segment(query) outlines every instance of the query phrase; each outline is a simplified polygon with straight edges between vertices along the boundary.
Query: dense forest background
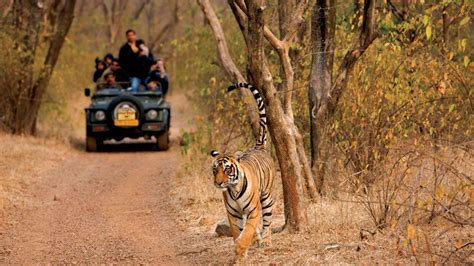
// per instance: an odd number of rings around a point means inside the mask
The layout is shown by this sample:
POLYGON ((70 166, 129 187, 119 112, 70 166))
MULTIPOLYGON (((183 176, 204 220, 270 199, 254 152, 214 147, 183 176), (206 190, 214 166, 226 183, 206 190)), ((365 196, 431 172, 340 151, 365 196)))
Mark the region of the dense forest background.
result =
MULTIPOLYGON (((472 150, 473 122, 473 6, 470 1, 456 0, 389 0, 373 2, 373 37, 362 50, 352 49, 365 31, 366 9, 372 1, 266 1, 262 18, 275 37, 283 39, 292 20, 292 8, 282 8, 289 3, 295 7, 304 2, 308 2, 293 38, 286 48, 293 72, 290 89, 283 57, 270 41, 259 42, 276 94, 283 101, 290 95, 292 124, 301 135, 301 147, 296 150, 307 157, 308 171, 296 180, 303 220, 295 220, 291 226, 296 232, 312 226, 312 216, 325 215, 310 211, 320 202, 354 202, 371 222, 370 236, 381 231, 398 250, 391 255, 413 257, 424 261, 457 259, 464 262, 472 250, 472 237, 473 171, 472 150), (310 78, 319 70, 312 65, 319 55, 330 55, 331 64, 324 68, 332 80, 327 90, 338 87, 338 73, 342 73, 352 55, 351 68, 337 98, 323 118, 319 117, 311 99, 311 87, 328 80, 310 78), (327 28, 315 33, 319 21, 325 21, 327 28), (333 41, 331 45, 321 41, 321 34, 333 41), (451 230, 452 237, 440 238, 451 230)), ((32 55, 19 40, 34 33, 25 28, 25 33, 12 26, 15 19, 14 1, 1 1, 0 64, 0 127, 3 131, 20 134, 34 134, 73 143, 81 141, 83 113, 82 89, 91 85, 95 59, 111 51, 115 56, 125 40, 124 31, 133 27, 151 48, 156 58, 165 58, 167 69, 171 76, 171 93, 185 93, 195 113, 190 119, 197 127, 191 132, 182 131, 181 150, 184 163, 180 178, 189 180, 197 190, 187 192, 188 197, 193 197, 204 203, 219 200, 210 184, 209 151, 216 148, 229 152, 250 147, 254 142, 252 126, 242 95, 225 93, 225 88, 236 80, 227 72, 222 60, 222 52, 217 49, 215 35, 202 11, 207 1, 93 0, 75 2, 72 24, 65 38, 50 80, 42 94, 29 100, 39 103, 38 116, 26 131, 15 126, 16 117, 25 112, 21 100, 25 76, 33 84, 43 77, 43 64, 57 30, 51 20, 61 17, 47 12, 42 17, 24 16, 37 20, 35 51, 32 55), (25 75, 25 64, 31 67, 25 75)), ((252 26, 250 7, 245 14, 242 6, 245 1, 210 1, 224 33, 230 57, 246 79, 255 78, 258 67, 252 58, 251 30, 244 31, 242 21, 252 26)), ((285 171, 278 188, 283 212, 288 216, 296 215, 286 206, 291 199, 285 193, 285 171)), ((273 146, 275 161, 283 165, 281 152, 273 146)), ((319 107, 324 105, 325 95, 318 95, 319 107)), ((267 92, 270 85, 257 82, 267 92)), ((44 1, 45 6, 54 5, 55 1, 44 1)), ((361 230, 361 239, 367 233, 361 230)), ((302 166, 306 159, 300 158, 302 166)))

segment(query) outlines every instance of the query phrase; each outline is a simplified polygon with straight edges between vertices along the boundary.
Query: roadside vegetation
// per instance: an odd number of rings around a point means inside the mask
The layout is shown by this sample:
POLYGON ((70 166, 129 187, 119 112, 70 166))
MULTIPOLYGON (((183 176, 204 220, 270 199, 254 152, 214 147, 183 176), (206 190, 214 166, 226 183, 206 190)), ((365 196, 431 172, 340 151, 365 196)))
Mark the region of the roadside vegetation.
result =
MULTIPOLYGON (((221 25, 230 56, 245 79, 261 78, 261 64, 249 54, 250 48, 261 51, 273 83, 259 84, 261 90, 275 89, 277 100, 289 99, 293 117, 289 126, 302 137, 295 147, 307 171, 298 178, 301 224, 273 236, 273 247, 264 249, 251 248, 249 256, 250 263, 418 263, 473 263, 473 206, 474 202, 473 105, 474 69, 473 40, 473 7, 469 1, 453 0, 440 1, 416 0, 375 1, 374 38, 364 46, 362 54, 352 57, 352 46, 364 30, 364 4, 374 1, 309 1, 294 39, 286 49, 295 75, 289 75, 282 67, 282 56, 267 40, 247 45, 228 1, 210 1, 221 25), (311 32, 317 10, 324 10, 328 28, 320 29, 332 37, 332 46, 324 48, 321 38, 311 32), (325 102, 309 92, 316 85, 324 93, 340 85, 341 91, 334 103, 325 102), (332 75, 329 82, 314 70, 313 60, 321 60, 321 55, 330 55, 332 63, 323 67, 332 75), (347 84, 338 84, 336 77, 347 58, 353 59, 347 84), (331 111, 319 116, 323 112, 315 107, 327 104, 331 111)), ((21 80, 26 77, 32 85, 41 78, 47 49, 55 32, 53 21, 39 22, 37 54, 26 53, 25 44, 19 45, 16 27, 5 27, 0 33, 0 104, 0 212, 0 219, 12 205, 20 206, 28 201, 20 196, 35 177, 57 165, 73 149, 83 150, 84 132, 84 109, 88 100, 83 96, 83 88, 91 86, 95 58, 110 52, 116 53, 124 40, 122 33, 133 27, 148 43, 155 55, 165 59, 172 85, 170 93, 184 93, 188 97, 192 130, 180 132, 180 150, 183 164, 176 177, 169 177, 174 186, 170 193, 181 215, 177 223, 188 232, 190 242, 182 243, 183 254, 203 264, 231 262, 232 242, 228 237, 216 237, 215 226, 226 218, 221 192, 212 185, 211 158, 208 153, 214 149, 231 152, 248 148, 254 144, 251 115, 239 93, 226 93, 226 87, 237 80, 226 72, 216 45, 215 36, 196 1, 135 1, 107 0, 103 1, 77 1, 74 20, 64 40, 47 87, 39 98, 27 98, 31 102, 40 102, 34 121, 25 116, 25 109, 19 109, 21 80), (26 119, 28 126, 16 128, 15 115, 26 119), (167 10, 166 14, 158 17, 159 9, 167 10), (29 62, 28 74, 23 68, 29 62)), ((266 1, 263 20, 278 39, 284 36, 298 1, 266 1)), ((275 224, 282 227, 288 215, 285 206, 283 180, 297 176, 277 170, 275 224)), ((282 153, 277 151, 278 139, 273 139, 271 144, 276 165, 282 161, 282 153)), ((1 24, 12 22, 6 10, 0 20, 1 24)), ((244 1, 229 1, 234 8, 242 8, 244 1)), ((17 32, 28 37, 27 26, 17 32)))
MULTIPOLYGON (((473 84, 472 43, 472 7, 461 1, 427 2, 404 7, 404 1, 387 1, 377 5, 376 27, 378 36, 355 65, 350 79, 324 132, 329 142, 324 145, 326 155, 324 183, 315 180, 321 195, 313 200, 305 196, 306 206, 303 211, 308 220, 308 227, 295 235, 285 233, 274 237, 278 246, 270 250, 272 257, 259 250, 253 262, 272 262, 280 249, 286 254, 295 254, 295 262, 347 262, 375 260, 391 263, 471 262, 473 223, 472 218, 474 160, 472 150, 473 122, 472 88, 473 84), (297 242, 304 234, 307 241, 297 242)), ((196 131, 184 134, 182 153, 187 161, 179 180, 187 185, 176 193, 186 206, 185 213, 197 220, 195 230, 211 231, 216 222, 226 219, 220 193, 211 185, 210 150, 216 149, 230 152, 252 146, 254 142, 251 125, 239 94, 227 94, 225 89, 233 80, 225 73, 219 59, 212 29, 204 22, 186 28, 184 36, 178 40, 177 50, 183 59, 179 63, 181 87, 186 87, 195 111, 196 131)), ((312 53, 308 28, 303 27, 290 51, 295 69, 295 83, 292 92, 295 124, 304 136, 304 146, 310 159, 311 141, 308 92, 312 53)), ((340 65, 362 22, 360 7, 348 2, 337 5, 334 59, 334 65, 340 65)), ((248 66, 245 42, 230 7, 213 3, 223 29, 231 56, 244 74, 248 66)), ((276 86, 283 86, 285 79, 275 52, 267 43, 264 48, 276 86)), ((278 32, 278 3, 270 1, 267 5, 266 20, 271 29, 278 32)), ((279 203, 276 212, 282 218, 284 202, 281 183, 276 186, 279 203)), ((202 256, 204 263, 206 256, 213 252, 204 252, 202 256)), ((310 19, 306 19, 306 27, 310 26, 310 19)))

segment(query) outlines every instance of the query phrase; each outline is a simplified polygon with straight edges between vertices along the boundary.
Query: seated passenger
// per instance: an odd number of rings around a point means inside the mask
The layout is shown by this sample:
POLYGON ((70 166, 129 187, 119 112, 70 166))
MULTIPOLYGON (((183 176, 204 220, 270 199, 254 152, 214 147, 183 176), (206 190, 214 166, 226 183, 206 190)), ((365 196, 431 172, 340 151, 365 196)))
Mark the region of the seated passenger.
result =
POLYGON ((104 71, 102 76, 105 78, 105 75, 109 73, 114 73, 116 78, 116 81, 119 82, 129 82, 129 79, 125 73, 125 71, 121 68, 119 64, 118 59, 114 58, 110 66, 104 71))
POLYGON ((116 80, 119 82, 129 82, 129 79, 125 72, 121 67, 117 58, 114 58, 112 63, 112 67, 111 68, 116 76, 116 80))
POLYGON ((105 64, 102 60, 98 59, 96 59, 96 64, 95 69, 96 69, 93 75, 93 81, 96 82, 101 78, 105 70, 105 64))
POLYGON ((104 78, 106 82, 105 86, 102 88, 107 89, 123 89, 120 85, 116 83, 116 78, 114 73, 112 72, 105 74, 104 78))
POLYGON ((106 67, 110 67, 111 66, 114 59, 114 57, 112 53, 107 53, 104 57, 103 61, 105 62, 106 67))
POLYGON ((158 59, 155 64, 151 66, 149 75, 148 76, 145 80, 146 84, 147 84, 151 81, 157 81, 161 84, 161 88, 164 96, 166 94, 168 90, 169 82, 168 77, 165 71, 164 62, 162 59, 158 59))
POLYGON ((163 93, 161 86, 159 86, 157 81, 153 80, 151 80, 146 84, 147 86, 147 90, 150 91, 161 91, 159 92, 163 93))

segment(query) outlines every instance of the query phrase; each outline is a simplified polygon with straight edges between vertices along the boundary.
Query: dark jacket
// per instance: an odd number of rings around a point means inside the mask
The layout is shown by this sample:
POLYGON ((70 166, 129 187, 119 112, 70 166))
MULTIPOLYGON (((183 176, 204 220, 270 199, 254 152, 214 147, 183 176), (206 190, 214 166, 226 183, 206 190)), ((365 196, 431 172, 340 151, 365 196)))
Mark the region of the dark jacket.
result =
POLYGON ((138 57, 139 53, 140 52, 134 53, 131 47, 128 43, 126 43, 120 48, 119 55, 119 63, 121 67, 124 71, 127 76, 132 77, 139 77, 140 75, 140 61, 138 57))
POLYGON ((129 79, 125 72, 122 68, 117 69, 119 70, 114 71, 114 73, 116 77, 116 81, 119 82, 128 82, 129 80, 129 79))
POLYGON ((101 70, 97 69, 96 70, 93 75, 93 81, 96 82, 101 78, 104 71, 105 70, 101 70))
POLYGON ((138 69, 138 77, 143 80, 142 81, 146 79, 149 73, 150 69, 150 68, 153 64, 154 60, 153 61, 153 56, 150 51, 149 56, 138 56, 138 60, 139 64, 138 69))

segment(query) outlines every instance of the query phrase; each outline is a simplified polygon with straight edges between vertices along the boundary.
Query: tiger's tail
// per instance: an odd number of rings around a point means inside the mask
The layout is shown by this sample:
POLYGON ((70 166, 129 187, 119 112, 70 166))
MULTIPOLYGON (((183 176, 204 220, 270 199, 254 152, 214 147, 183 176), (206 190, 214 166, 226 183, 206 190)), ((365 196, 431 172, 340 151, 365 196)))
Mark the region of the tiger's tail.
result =
POLYGON ((244 83, 240 82, 242 83, 237 83, 230 86, 227 90, 229 92, 235 89, 240 88, 245 88, 249 89, 252 93, 257 103, 260 121, 260 125, 259 134, 256 142, 256 146, 259 147, 264 147, 266 146, 267 136, 267 130, 268 132, 267 123, 265 105, 260 93, 257 88, 248 83, 244 83))

